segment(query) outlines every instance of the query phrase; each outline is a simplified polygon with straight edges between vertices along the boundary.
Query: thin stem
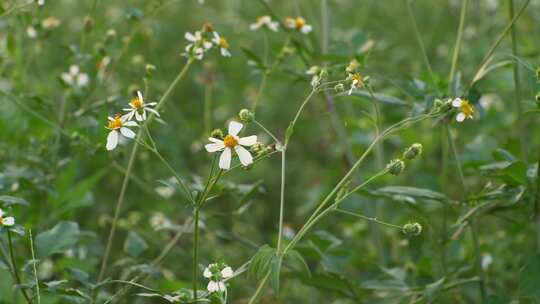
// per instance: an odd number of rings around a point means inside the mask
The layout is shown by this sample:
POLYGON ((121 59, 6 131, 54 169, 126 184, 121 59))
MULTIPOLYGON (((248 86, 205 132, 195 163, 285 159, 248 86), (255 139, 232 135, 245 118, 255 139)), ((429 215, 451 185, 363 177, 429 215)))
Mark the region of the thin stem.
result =
POLYGON ((455 161, 456 163, 456 169, 457 169, 460 180, 460 181, 465 192, 466 194, 467 192, 467 187, 462 169, 462 167, 457 151, 456 147, 455 142, 452 136, 451 131, 448 124, 446 124, 445 127, 447 137, 449 145, 455 161))
POLYGON ((468 5, 468 0, 462 0, 461 8, 460 17, 457 36, 453 54, 452 59, 452 63, 448 81, 449 83, 449 88, 453 88, 454 79, 460 52, 463 34, 466 14, 468 5))
POLYGON ((268 280, 270 276, 271 272, 269 271, 263 278, 260 282, 255 292, 251 297, 248 303, 249 304, 251 304, 256 303, 268 280))
POLYGON ((40 304, 41 302, 40 291, 38 274, 37 273, 37 265, 36 267, 37 261, 35 255, 33 240, 32 231, 31 229, 29 230, 30 246, 33 263, 33 271, 35 280, 36 290, 37 303, 40 304))
MULTIPOLYGON (((124 200, 125 195, 130 178, 131 173, 138 149, 139 145, 138 144, 134 144, 131 152, 118 199, 116 205, 115 212, 105 251, 97 281, 102 282, 108 262, 109 257, 112 244, 115 234, 120 213, 124 200)), ((180 81, 185 75, 189 69, 193 61, 190 59, 179 73, 178 75, 169 86, 156 105, 155 110, 158 111, 162 108, 172 92, 176 87, 180 81)), ((144 123, 142 127, 138 130, 137 139, 141 136, 144 128, 150 125, 156 115, 152 113, 144 123)))
POLYGON ((194 227, 193 250, 192 273, 192 285, 194 301, 197 301, 198 295, 197 296, 198 280, 198 251, 199 229, 199 213, 200 209, 197 205, 194 209, 194 227))
POLYGON ((533 213, 533 218, 536 223, 537 248, 537 253, 540 253, 540 218, 539 214, 540 208, 540 147, 538 152, 539 152, 537 164, 536 188, 536 190, 535 201, 533 213))
POLYGON ((286 167, 286 150, 281 150, 281 176, 280 195, 280 199, 279 222, 279 228, 277 246, 276 251, 278 255, 281 253, 282 237, 283 232, 284 216, 285 194, 285 185, 286 171, 285 173, 286 167))
POLYGON ((280 142, 275 135, 271 132, 259 122, 255 119, 253 119, 253 122, 259 127, 266 133, 277 143, 279 143, 280 142))
POLYGON ((12 266, 13 272, 16 282, 20 287, 20 290, 22 294, 26 300, 28 304, 32 304, 32 302, 30 298, 27 294, 24 288, 25 287, 20 286, 22 283, 21 279, 20 278, 18 269, 14 253, 11 232, 9 229, 5 229, 7 230, 7 234, 9 250, 10 257, 12 266))
POLYGON ((208 85, 205 86, 205 90, 204 107, 204 125, 205 135, 211 134, 210 133, 212 129, 212 86, 208 84, 208 85))
POLYGON ((345 210, 337 208, 334 211, 349 215, 356 217, 385 226, 391 228, 399 230, 402 230, 402 227, 389 223, 382 221, 381 221, 376 218, 369 217, 361 214, 352 212, 345 210))
MULTIPOLYGON (((289 130, 291 130, 291 133, 294 128, 298 119, 304 108, 316 91, 316 89, 313 89, 304 100, 298 110, 289 126, 289 130)), ((285 145, 286 147, 290 139, 290 135, 285 137, 285 145)))
POLYGON ((424 44, 420 35, 420 34, 416 21, 415 17, 412 10, 411 4, 412 0, 405 0, 408 16, 413 28, 418 45, 421 51, 422 57, 424 64, 427 69, 431 79, 432 84, 435 88, 437 87, 436 82, 435 76, 428 58, 424 44))

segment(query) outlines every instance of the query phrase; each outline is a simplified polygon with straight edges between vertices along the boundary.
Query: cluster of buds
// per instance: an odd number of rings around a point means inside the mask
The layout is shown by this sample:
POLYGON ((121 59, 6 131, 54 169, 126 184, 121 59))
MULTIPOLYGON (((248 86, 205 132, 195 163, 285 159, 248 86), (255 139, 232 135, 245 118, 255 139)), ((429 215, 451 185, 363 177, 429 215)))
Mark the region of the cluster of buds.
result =
POLYGON ((218 33, 214 29, 211 23, 205 23, 200 30, 193 33, 187 32, 185 34, 185 39, 189 41, 189 43, 186 47, 183 55, 189 58, 193 58, 198 60, 202 60, 206 52, 214 47, 218 48, 222 56, 227 57, 232 56, 229 50, 230 46, 227 40, 218 33))
POLYGON ((319 87, 322 81, 323 80, 328 77, 328 70, 315 65, 316 66, 311 66, 306 72, 306 74, 312 76, 311 82, 311 86, 315 89, 315 88, 319 87))
POLYGON ((244 108, 240 110, 238 115, 241 121, 245 123, 249 123, 253 121, 254 119, 254 114, 249 110, 244 108))
POLYGON ((401 158, 397 158, 392 160, 387 164, 386 168, 389 173, 396 176, 402 173, 406 166, 406 162, 414 159, 418 156, 422 154, 423 146, 419 143, 415 143, 407 148, 403 153, 401 158))
POLYGON ((257 143, 250 147, 250 151, 257 157, 276 151, 276 147, 275 144, 267 145, 266 145, 262 143, 257 143))
POLYGON ((406 236, 416 236, 420 235, 422 231, 422 227, 419 223, 415 222, 416 223, 408 223, 404 225, 403 224, 402 231, 406 236))

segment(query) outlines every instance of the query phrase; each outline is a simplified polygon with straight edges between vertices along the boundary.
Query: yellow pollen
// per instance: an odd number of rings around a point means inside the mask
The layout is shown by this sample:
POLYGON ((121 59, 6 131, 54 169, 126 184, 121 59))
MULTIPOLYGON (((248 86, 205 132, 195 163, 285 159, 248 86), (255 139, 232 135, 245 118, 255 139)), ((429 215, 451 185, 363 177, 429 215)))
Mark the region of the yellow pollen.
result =
POLYGON ((141 100, 137 97, 136 97, 131 100, 130 105, 135 109, 139 109, 143 107, 143 101, 141 100))
POLYGON ((299 17, 297 17, 295 21, 296 28, 299 30, 301 30, 305 25, 305 20, 303 18, 299 17))
POLYGON ((111 129, 118 129, 122 127, 122 120, 120 115, 118 113, 114 118, 113 120, 108 122, 108 128, 111 129))
POLYGON ((225 38, 221 37, 220 36, 219 45, 220 47, 226 49, 230 48, 229 47, 229 44, 225 38))
POLYGON ((224 139, 224 145, 227 147, 231 148, 235 147, 238 143, 238 142, 235 137, 231 135, 227 135, 224 139))
POLYGON ((463 100, 461 105, 460 108, 460 112, 462 112, 465 116, 467 118, 473 118, 474 108, 467 100, 463 100))

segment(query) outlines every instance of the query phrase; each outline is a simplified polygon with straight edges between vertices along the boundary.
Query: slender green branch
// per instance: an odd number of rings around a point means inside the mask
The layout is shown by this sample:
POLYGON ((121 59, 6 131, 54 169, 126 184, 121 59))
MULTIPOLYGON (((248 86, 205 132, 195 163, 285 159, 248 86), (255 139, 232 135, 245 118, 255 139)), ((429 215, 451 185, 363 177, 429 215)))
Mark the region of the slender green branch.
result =
POLYGON ((378 218, 370 217, 361 214, 352 212, 345 210, 337 208, 336 207, 335 211, 338 212, 356 217, 372 222, 391 228, 399 230, 402 230, 402 227, 389 223, 376 219, 378 218))
POLYGON ((275 142, 275 143, 279 143, 280 142, 275 135, 271 132, 259 122, 255 119, 253 119, 253 122, 259 127, 272 138, 275 142))
POLYGON ((280 198, 279 221, 279 228, 277 246, 276 251, 278 255, 281 254, 282 237, 283 231, 284 218, 285 196, 285 185, 286 171, 285 173, 286 167, 286 149, 281 152, 281 175, 280 194, 280 198))
POLYGON ((461 7, 460 17, 457 36, 453 54, 452 59, 452 63, 448 81, 449 83, 449 88, 453 88, 454 79, 460 52, 463 34, 466 15, 468 4, 468 0, 462 0, 461 7))
POLYGON ((260 282, 255 292, 251 297, 248 303, 248 304, 252 304, 256 303, 266 284, 270 276, 271 272, 267 272, 266 274, 260 282))
POLYGON ((25 289, 20 285, 23 283, 22 282, 19 275, 19 271, 17 266, 16 259, 14 253, 14 249, 12 239, 11 231, 9 229, 5 229, 7 230, 7 235, 8 241, 9 251, 11 262, 12 269, 17 285, 19 285, 20 286, 20 290, 25 299, 28 304, 32 304, 32 302, 25 289))
POLYGON ((30 246, 33 263, 32 262, 33 268, 33 272, 35 281, 36 289, 36 293, 37 303, 40 304, 41 302, 40 292, 39 281, 37 270, 37 265, 36 267, 37 262, 35 254, 34 246, 33 241, 32 231, 30 228, 29 232, 30 246))

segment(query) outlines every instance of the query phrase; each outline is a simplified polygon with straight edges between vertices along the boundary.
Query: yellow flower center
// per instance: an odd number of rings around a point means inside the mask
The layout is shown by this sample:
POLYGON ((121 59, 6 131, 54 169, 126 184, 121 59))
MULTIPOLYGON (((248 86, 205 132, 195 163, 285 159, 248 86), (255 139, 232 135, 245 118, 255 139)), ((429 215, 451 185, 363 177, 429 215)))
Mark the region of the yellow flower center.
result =
POLYGON ((120 115, 118 114, 116 114, 113 120, 108 122, 108 128, 111 129, 118 129, 122 127, 122 120, 120 115))
POLYGON ((363 87, 364 85, 363 79, 361 75, 358 73, 356 73, 352 75, 352 81, 355 82, 357 87, 363 87))
POLYGON ((295 23, 296 29, 300 30, 304 27, 306 23, 304 19, 300 17, 297 17, 295 21, 295 23))
POLYGON ((131 100, 130 105, 135 109, 139 109, 143 107, 144 103, 142 100, 137 97, 136 97, 131 100))
POLYGON ((465 116, 467 118, 473 118, 474 108, 467 100, 463 100, 461 105, 459 109, 460 109, 460 113, 461 111, 465 116))
POLYGON ((3 219, 0 215, 0 226, 3 226, 4 224, 3 219))
POLYGON ((227 49, 229 48, 229 44, 225 38, 221 37, 220 36, 219 42, 219 46, 222 48, 227 49))
POLYGON ((231 148, 235 147, 238 143, 238 142, 235 137, 231 135, 227 135, 224 139, 224 145, 227 147, 231 148))

